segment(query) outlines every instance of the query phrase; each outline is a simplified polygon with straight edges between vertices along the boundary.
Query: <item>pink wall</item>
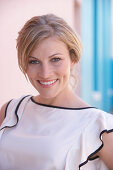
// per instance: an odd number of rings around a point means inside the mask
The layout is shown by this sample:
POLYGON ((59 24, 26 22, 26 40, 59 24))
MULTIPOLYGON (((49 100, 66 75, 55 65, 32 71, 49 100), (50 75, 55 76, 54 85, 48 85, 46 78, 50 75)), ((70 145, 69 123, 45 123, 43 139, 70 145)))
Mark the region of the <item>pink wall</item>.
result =
POLYGON ((73 4, 74 0, 9 0, 0 0, 0 32, 1 36, 0 47, 0 77, 1 81, 0 82, 0 106, 5 102, 13 98, 16 98, 22 96, 20 95, 29 94, 36 94, 36 92, 26 80, 21 72, 18 67, 17 61, 16 46, 16 42, 17 34, 18 32, 26 21, 32 17, 36 15, 40 15, 48 13, 53 13, 64 18, 74 29, 74 9, 73 4))

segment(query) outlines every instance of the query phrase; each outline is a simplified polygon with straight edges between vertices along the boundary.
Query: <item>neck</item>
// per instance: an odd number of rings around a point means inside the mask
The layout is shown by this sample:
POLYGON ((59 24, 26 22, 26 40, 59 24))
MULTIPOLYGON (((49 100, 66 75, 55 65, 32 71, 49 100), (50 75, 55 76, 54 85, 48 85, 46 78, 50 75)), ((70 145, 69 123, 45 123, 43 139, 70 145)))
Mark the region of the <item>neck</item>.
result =
POLYGON ((59 95, 52 98, 43 98, 43 97, 39 95, 34 97, 34 100, 38 102, 39 103, 50 105, 59 106, 64 107, 62 106, 66 107, 70 106, 70 105, 75 97, 75 95, 71 88, 67 89, 66 91, 62 91, 59 95))

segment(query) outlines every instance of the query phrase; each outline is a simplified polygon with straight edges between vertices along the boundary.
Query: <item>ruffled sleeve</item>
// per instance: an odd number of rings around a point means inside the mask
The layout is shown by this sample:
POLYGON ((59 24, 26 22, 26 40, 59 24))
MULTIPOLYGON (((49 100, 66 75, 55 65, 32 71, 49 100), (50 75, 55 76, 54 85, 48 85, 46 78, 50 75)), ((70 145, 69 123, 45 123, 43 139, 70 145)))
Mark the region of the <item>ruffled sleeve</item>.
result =
POLYGON ((0 140, 5 129, 14 127, 15 126, 16 126, 19 120, 20 119, 24 109, 25 105, 31 96, 30 95, 28 96, 23 96, 18 99, 14 99, 10 101, 10 104, 9 102, 6 108, 5 114, 5 118, 3 122, 0 127, 0 140), (19 115, 18 113, 19 111, 19 115))
POLYGON ((81 158, 79 166, 79 170, 108 170, 108 169, 102 160, 97 156, 94 155, 98 152, 98 151, 102 149, 103 145, 102 136, 102 134, 106 132, 109 133, 113 132, 113 115, 110 114, 105 112, 98 109, 94 109, 92 113, 90 114, 89 115, 89 119, 86 127, 83 132, 81 136, 81 140, 80 149, 81 158))

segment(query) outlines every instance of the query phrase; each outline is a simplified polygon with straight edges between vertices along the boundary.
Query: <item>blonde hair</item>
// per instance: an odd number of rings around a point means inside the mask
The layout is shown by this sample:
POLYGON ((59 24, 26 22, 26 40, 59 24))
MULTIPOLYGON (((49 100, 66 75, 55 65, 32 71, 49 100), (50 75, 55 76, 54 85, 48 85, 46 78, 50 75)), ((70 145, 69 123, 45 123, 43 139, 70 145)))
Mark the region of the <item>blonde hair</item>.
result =
POLYGON ((17 47, 18 63, 21 70, 24 74, 26 76, 27 67, 28 63, 28 58, 30 54, 33 50, 36 44, 48 37, 55 36, 57 37, 66 44, 69 51, 70 57, 72 61, 76 63, 79 61, 82 51, 82 45, 77 35, 72 29, 63 19, 52 14, 46 14, 48 15, 36 16, 27 21, 23 27, 18 34, 17 41, 17 47))

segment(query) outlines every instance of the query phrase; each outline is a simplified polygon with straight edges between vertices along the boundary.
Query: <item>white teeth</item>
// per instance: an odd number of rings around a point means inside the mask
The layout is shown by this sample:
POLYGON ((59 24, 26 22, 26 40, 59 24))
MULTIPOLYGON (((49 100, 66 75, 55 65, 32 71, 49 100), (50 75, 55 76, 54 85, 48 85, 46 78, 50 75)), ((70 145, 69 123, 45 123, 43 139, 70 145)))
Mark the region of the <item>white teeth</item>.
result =
POLYGON ((54 82, 58 80, 52 80, 54 81, 44 82, 39 81, 41 84, 46 85, 50 85, 54 83, 54 82))

